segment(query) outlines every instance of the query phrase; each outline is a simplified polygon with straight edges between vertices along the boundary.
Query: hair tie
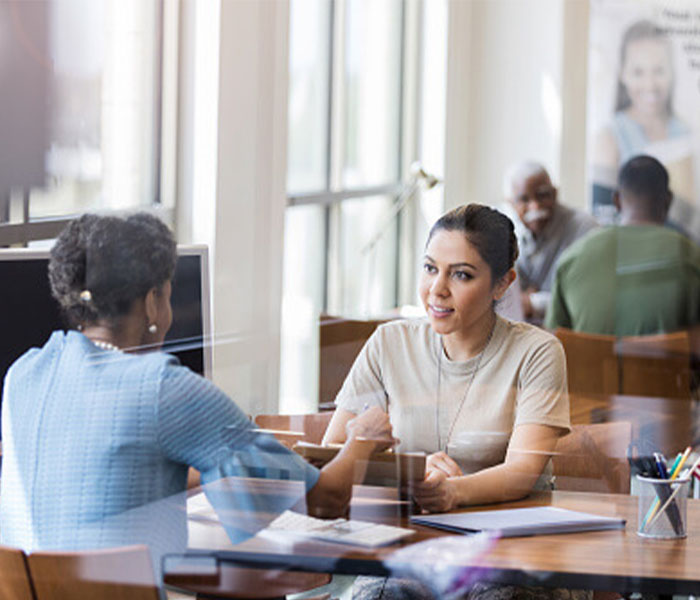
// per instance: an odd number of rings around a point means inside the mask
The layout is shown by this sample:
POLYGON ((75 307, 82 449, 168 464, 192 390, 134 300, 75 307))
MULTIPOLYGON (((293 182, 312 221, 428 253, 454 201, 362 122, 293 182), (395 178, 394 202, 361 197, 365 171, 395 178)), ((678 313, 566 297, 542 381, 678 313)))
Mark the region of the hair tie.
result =
POLYGON ((92 295, 90 291, 91 290, 86 289, 82 291, 81 291, 79 295, 80 300, 84 303, 89 303, 92 299, 92 295))

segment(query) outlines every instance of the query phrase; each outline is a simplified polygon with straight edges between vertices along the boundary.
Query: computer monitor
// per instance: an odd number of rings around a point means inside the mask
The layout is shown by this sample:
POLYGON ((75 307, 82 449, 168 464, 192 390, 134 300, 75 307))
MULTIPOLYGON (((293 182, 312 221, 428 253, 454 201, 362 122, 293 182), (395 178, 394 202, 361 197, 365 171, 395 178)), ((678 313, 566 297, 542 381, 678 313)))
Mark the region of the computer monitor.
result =
MULTIPOLYGON (((0 393, 6 372, 10 365, 29 348, 43 346, 53 330, 66 329, 66 324, 60 312, 58 304, 51 295, 47 272, 49 250, 19 249, 0 249, 0 281, 3 289, 0 293, 0 393)), ((204 376, 211 378, 211 355, 210 296, 207 246, 202 245, 178 246, 178 257, 173 281, 171 301, 173 312, 173 324, 163 343, 163 350, 177 356, 182 364, 204 376)))
POLYGON ((199 374, 211 379, 212 367, 211 341, 210 290, 208 251, 206 245, 180 245, 178 249, 178 258, 172 286, 171 302, 173 313, 172 325, 164 341, 163 350, 177 356, 181 363, 199 374))

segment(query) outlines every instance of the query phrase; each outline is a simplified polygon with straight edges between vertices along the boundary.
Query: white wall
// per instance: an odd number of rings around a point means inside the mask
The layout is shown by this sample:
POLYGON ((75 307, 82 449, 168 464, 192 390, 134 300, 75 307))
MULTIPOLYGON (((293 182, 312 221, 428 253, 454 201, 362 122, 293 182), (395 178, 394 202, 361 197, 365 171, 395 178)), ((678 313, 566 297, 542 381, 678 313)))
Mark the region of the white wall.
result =
POLYGON ((588 209, 590 188, 586 183, 586 107, 588 72, 589 9, 589 0, 567 0, 564 4, 563 26, 562 99, 562 133, 560 153, 560 171, 558 180, 562 192, 562 200, 566 203, 584 209, 588 209))
POLYGON ((449 7, 447 126, 446 131, 446 208, 472 201, 496 206, 500 203, 502 174, 511 163, 526 158, 538 160, 550 169, 553 179, 560 184, 562 202, 578 206, 585 206, 584 166, 585 148, 585 97, 588 1, 579 0, 450 0, 449 7))
POLYGON ((232 396, 243 409, 251 414, 277 411, 278 393, 283 226, 285 201, 288 52, 288 1, 262 2, 255 0, 219 0, 207 2, 191 0, 183 3, 181 34, 181 91, 177 233, 180 241, 209 244, 213 277, 214 382, 232 396))

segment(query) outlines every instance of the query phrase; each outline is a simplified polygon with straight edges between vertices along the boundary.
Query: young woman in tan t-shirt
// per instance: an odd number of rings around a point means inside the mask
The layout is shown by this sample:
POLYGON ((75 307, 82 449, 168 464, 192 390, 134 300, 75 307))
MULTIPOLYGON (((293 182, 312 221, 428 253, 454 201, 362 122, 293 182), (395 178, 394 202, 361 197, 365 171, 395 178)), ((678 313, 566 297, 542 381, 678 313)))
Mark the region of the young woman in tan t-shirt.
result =
MULTIPOLYGON (((493 307, 516 277, 513 266, 518 252, 512 223, 505 215, 488 207, 472 204, 452 210, 439 219, 432 228, 428 238, 418 290, 432 331, 440 337, 437 378, 439 387, 440 370, 449 361, 476 361, 476 366, 463 384, 464 391, 442 401, 452 403, 453 421, 428 457, 424 481, 415 489, 415 499, 424 509, 435 512, 450 511, 458 506, 515 500, 529 493, 545 469, 558 437, 568 430, 568 403, 564 355, 558 342, 550 335, 529 325, 509 323, 498 318, 493 307), (472 389, 483 355, 493 356, 494 347, 485 351, 496 330, 502 335, 518 335, 520 340, 516 346, 503 344, 502 348, 524 348, 522 355, 514 358, 518 363, 503 376, 512 377, 511 402, 515 416, 506 432, 507 447, 503 461, 466 475, 456 460, 447 453, 447 442, 459 433, 454 426, 463 410, 473 410, 472 401, 488 402, 488 394, 472 389), (540 360, 533 366, 535 353, 527 351, 522 341, 531 339, 546 349, 546 360, 540 360), (537 409, 530 409, 526 419, 518 419, 517 414, 526 397, 537 409), (545 379, 548 389, 527 390, 522 387, 545 379), (540 410, 538 397, 548 396, 540 410), (539 377, 522 375, 529 370, 539 377)), ((339 396, 338 405, 324 438, 324 442, 344 442, 346 424, 363 410, 362 405, 348 398, 348 390, 358 390, 361 386, 346 383, 339 396)), ((395 389, 389 389, 388 374, 376 365, 364 364, 364 372, 372 371, 376 386, 375 397, 386 397, 390 403, 395 389)), ((421 358, 416 364, 403 366, 404 370, 420 370, 431 383, 435 365, 421 358)), ((396 345, 385 344, 381 351, 400 353, 396 345)), ((410 440, 403 440, 402 449, 411 450, 410 440)), ((439 393, 436 400, 429 394, 425 402, 440 402, 439 393)), ((419 338, 407 336, 408 343, 420 343, 419 338)), ((401 414, 401 419, 421 418, 416 415, 401 414)), ((362 367, 356 363, 348 379, 362 367)), ((369 361, 365 351, 357 362, 369 361)), ((403 437, 394 424, 396 437, 403 437)), ((401 374, 398 370, 393 379, 400 379, 401 374)))

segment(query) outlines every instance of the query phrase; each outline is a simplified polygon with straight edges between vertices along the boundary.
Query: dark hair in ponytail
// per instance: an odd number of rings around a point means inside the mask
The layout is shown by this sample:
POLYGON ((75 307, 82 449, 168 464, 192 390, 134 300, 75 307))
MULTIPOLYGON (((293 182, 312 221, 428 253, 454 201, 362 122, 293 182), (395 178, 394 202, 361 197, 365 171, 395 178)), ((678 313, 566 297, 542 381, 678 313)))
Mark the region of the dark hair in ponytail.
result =
POLYGON ((426 245, 437 231, 443 230, 463 232, 467 239, 476 249, 481 257, 488 265, 490 269, 493 283, 497 282, 513 267, 518 256, 518 246, 512 221, 502 213, 495 209, 477 204, 467 204, 454 209, 440 217, 431 228, 426 245))

